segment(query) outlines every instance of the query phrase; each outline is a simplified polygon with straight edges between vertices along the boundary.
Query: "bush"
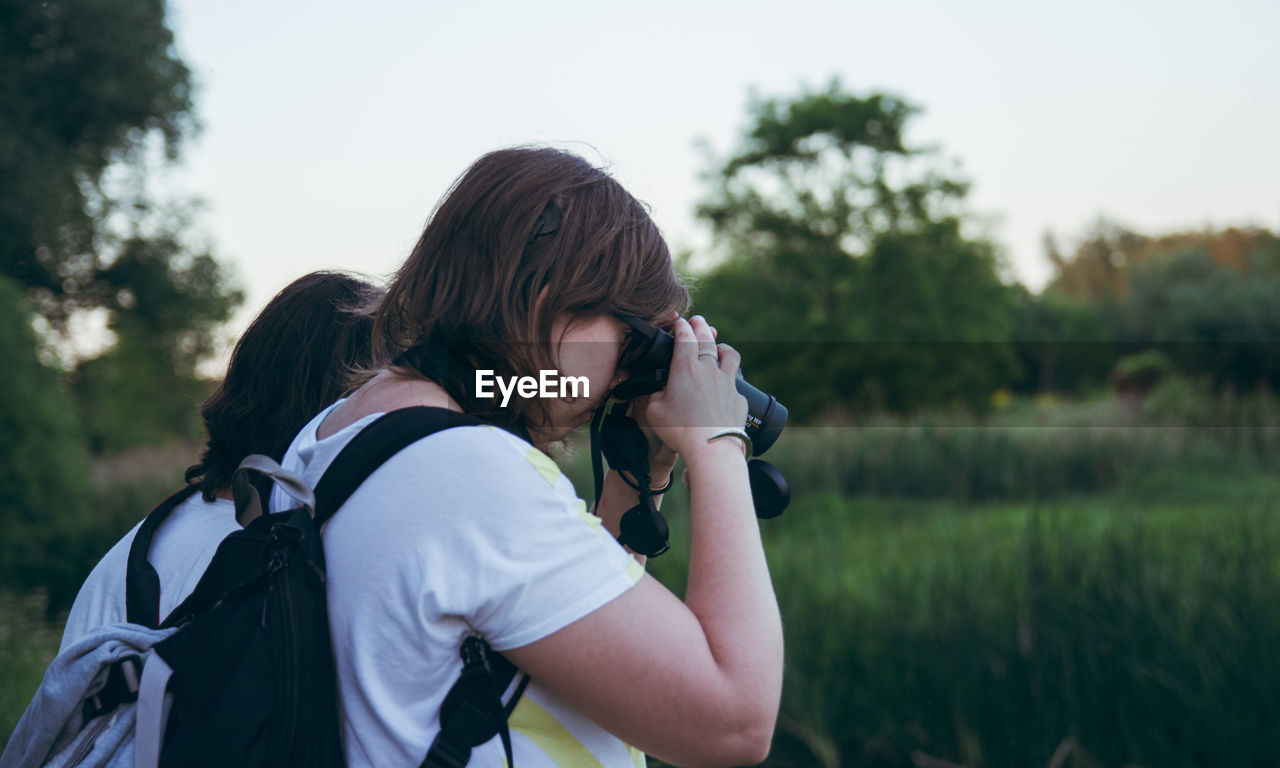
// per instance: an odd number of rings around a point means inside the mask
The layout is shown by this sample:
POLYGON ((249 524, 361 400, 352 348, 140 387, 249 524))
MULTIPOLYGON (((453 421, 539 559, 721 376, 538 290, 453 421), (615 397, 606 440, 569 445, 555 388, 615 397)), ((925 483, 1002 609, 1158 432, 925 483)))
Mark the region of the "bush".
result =
POLYGON ((36 592, 21 596, 0 588, 0 744, 7 743, 9 737, 43 677, 47 665, 53 660, 58 648, 65 616, 48 619, 47 602, 42 593, 36 592))
POLYGON ((59 374, 38 362, 36 340, 18 287, 0 278, 0 369, 5 371, 7 392, 0 402, 0 585, 22 591, 40 587, 46 589, 52 610, 67 606, 85 572, 85 563, 90 553, 77 546, 79 532, 88 524, 88 464, 81 447, 81 433, 59 374))

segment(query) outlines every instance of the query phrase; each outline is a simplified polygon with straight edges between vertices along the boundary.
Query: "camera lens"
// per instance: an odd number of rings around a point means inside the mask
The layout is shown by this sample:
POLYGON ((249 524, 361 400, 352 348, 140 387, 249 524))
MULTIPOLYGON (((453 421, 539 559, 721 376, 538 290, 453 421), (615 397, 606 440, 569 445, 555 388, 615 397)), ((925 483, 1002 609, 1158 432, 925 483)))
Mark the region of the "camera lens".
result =
POLYGON ((788 417, 788 411, 776 398, 762 391, 749 383, 739 368, 735 384, 737 391, 748 400, 748 413, 745 430, 751 438, 753 446, 753 455, 760 455, 767 451, 777 440, 784 428, 788 417))

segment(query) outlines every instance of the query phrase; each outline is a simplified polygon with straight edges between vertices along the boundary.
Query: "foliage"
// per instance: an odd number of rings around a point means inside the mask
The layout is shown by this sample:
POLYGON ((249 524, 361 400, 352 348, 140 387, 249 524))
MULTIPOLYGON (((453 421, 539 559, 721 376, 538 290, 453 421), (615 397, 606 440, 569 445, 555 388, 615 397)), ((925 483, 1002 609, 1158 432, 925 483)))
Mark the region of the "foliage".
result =
POLYGON ((1113 368, 1111 377, 1114 388, 1119 392, 1130 392, 1145 395, 1173 374, 1173 365, 1167 354, 1157 349, 1150 349, 1122 357, 1113 368))
POLYGON ((65 616, 49 618, 46 601, 40 592, 17 595, 0 586, 0 744, 5 744, 43 677, 46 668, 56 655, 60 642, 61 628, 65 623, 65 616))
POLYGON ((100 304, 110 292, 102 282, 107 217, 130 214, 132 205, 145 205, 145 200, 118 200, 103 183, 108 168, 141 164, 150 135, 162 136, 168 155, 176 156, 182 136, 192 127, 190 74, 174 53, 163 0, 51 0, 47 2, 6 1, 0 4, 0 102, 6 105, 0 116, 0 271, 36 293, 47 316, 60 317, 71 307, 100 304))
POLYGON ((225 321, 242 294, 228 286, 223 272, 210 256, 185 254, 170 236, 126 240, 119 258, 103 274, 103 281, 120 286, 108 303, 113 311, 109 325, 118 343, 99 358, 82 362, 73 373, 74 391, 91 450, 98 454, 137 445, 159 444, 176 438, 190 439, 201 434, 198 406, 208 393, 208 385, 196 376, 196 365, 214 350, 213 328, 225 321))
POLYGON ((1022 373, 1013 385, 1014 390, 1025 393, 1066 392, 1081 394, 1102 389, 1119 352, 1116 347, 1116 303, 1110 299, 1087 300, 1074 298, 1060 290, 1052 289, 1036 295, 1019 286, 1015 306, 1015 350, 1022 373))
POLYGON ((1055 270, 1047 290, 1081 300, 1094 301, 1123 298, 1129 293, 1131 277, 1135 270, 1162 260, 1172 253, 1187 251, 1203 252, 1214 265, 1231 269, 1240 274, 1258 273, 1273 274, 1280 270, 1280 238, 1266 229, 1254 227, 1149 235, 1137 232, 1113 220, 1101 217, 1088 226, 1070 255, 1063 254, 1054 236, 1046 236, 1046 253, 1055 270))
POLYGON ((1084 393, 1100 385, 1107 372, 1124 357, 1141 353, 1165 354, 1176 372, 1191 379, 1207 381, 1216 393, 1277 389, 1280 377, 1280 237, 1261 228, 1145 235, 1103 219, 1092 225, 1069 257, 1062 254, 1051 237, 1047 246, 1057 274, 1040 296, 1023 295, 1018 306, 1018 351, 1026 374, 1016 387, 1021 390, 1084 393))
POLYGON ((726 339, 744 348, 744 365, 753 382, 780 397, 798 417, 812 417, 826 410, 887 408, 905 412, 932 405, 985 409, 992 391, 1012 376, 1015 364, 1009 346, 1014 292, 998 279, 995 247, 962 233, 961 202, 967 186, 928 163, 929 153, 906 147, 903 134, 915 108, 891 96, 876 93, 864 98, 844 93, 837 82, 824 91, 804 93, 788 101, 766 100, 751 105, 751 125, 739 149, 708 176, 713 187, 698 212, 710 224, 725 259, 697 281, 697 309, 712 318, 726 339))
POLYGON ((82 438, 71 404, 57 372, 42 365, 37 358, 35 340, 18 286, 0 277, 0 368, 6 372, 6 395, 0 399, 0 585, 24 589, 47 588, 54 603, 61 605, 68 601, 84 575, 81 565, 86 553, 75 544, 88 519, 88 464, 80 446, 82 438))
MULTIPOLYGON (((62 531, 57 540, 45 543, 30 579, 17 582, 0 577, 0 745, 5 742, 12 727, 16 724, 59 646, 61 633, 73 597, 95 562, 160 501, 181 486, 183 469, 198 452, 198 444, 171 444, 161 447, 134 449, 92 461, 91 469, 72 478, 73 482, 90 484, 93 514, 83 516, 72 529, 62 531), (69 570, 61 582, 50 576, 50 567, 69 570), (31 587, 43 579, 50 581, 49 587, 31 587)), ((40 525, 56 524, 66 513, 65 509, 44 509, 47 518, 40 525)), ((57 488, 46 489, 45 496, 57 495, 57 488)), ((14 541, 6 532, 0 542, 14 541)))
POLYGON ((69 316, 88 307, 104 309, 116 344, 96 361, 66 360, 76 365, 74 394, 94 451, 191 435, 198 426, 194 413, 205 390, 195 365, 211 351, 215 329, 242 299, 217 261, 185 238, 190 222, 180 203, 157 203, 148 192, 146 182, 157 141, 163 144, 167 159, 176 159, 182 140, 193 128, 190 73, 174 52, 163 0, 55 0, 0 3, 0 133, 0 273, 22 285, 55 341, 66 336, 69 316))
POLYGON ((1208 378, 1216 388, 1248 391, 1263 386, 1273 390, 1280 386, 1280 271, 1260 265, 1244 272, 1214 263, 1209 252, 1197 248, 1171 252, 1132 271, 1129 295, 1120 315, 1120 331, 1126 340, 1156 345, 1167 353, 1177 369, 1188 376, 1208 378))

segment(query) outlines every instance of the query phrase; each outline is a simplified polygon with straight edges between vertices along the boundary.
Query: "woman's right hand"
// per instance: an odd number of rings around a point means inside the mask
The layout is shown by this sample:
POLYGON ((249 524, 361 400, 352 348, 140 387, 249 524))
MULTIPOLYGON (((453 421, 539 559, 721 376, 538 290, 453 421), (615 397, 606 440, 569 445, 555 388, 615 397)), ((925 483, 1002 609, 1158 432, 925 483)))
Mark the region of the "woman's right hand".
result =
MULTIPOLYGON (((694 316, 691 321, 678 318, 674 326, 675 346, 667 383, 664 389, 650 396, 646 416, 656 435, 685 458, 686 463, 696 463, 697 457, 720 441, 708 442, 710 436, 726 428, 742 428, 746 421, 748 408, 746 399, 737 392, 735 382, 741 359, 739 353, 727 344, 716 344, 715 331, 702 316, 694 316)), ((738 441, 726 441, 737 447, 738 441)))

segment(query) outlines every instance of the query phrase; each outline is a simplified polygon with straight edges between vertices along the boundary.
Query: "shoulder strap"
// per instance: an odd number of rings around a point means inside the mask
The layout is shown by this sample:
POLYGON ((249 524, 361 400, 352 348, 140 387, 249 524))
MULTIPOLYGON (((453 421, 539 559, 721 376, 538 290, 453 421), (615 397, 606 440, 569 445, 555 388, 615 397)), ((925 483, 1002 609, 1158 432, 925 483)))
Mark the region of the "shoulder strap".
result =
POLYGON ((148 552, 156 531, 173 510, 197 491, 199 486, 190 485, 168 497, 148 515, 135 534, 128 556, 126 574, 126 621, 154 629, 158 627, 160 591, 158 574, 148 560, 148 552))
POLYGON ((469 415, 441 408, 419 406, 390 411, 364 428, 342 450, 322 476, 315 487, 316 506, 315 517, 317 526, 327 521, 371 474, 394 455, 415 442, 442 430, 457 426, 478 426, 486 423, 469 415))
MULTIPOLYGON (((505 708, 499 697, 519 672, 516 667, 478 638, 468 638, 482 650, 468 659, 468 645, 463 645, 464 673, 451 689, 450 696, 459 696, 464 710, 491 713, 483 717, 454 716, 443 727, 422 765, 437 768, 460 768, 468 762, 471 747, 491 738, 495 731, 502 736, 508 764, 512 766, 511 745, 505 722, 529 683, 525 675, 505 708), (478 677, 479 687, 472 683, 472 677, 478 677), (456 751, 445 747, 456 745, 456 751)), ((434 433, 456 426, 478 426, 486 423, 474 417, 442 408, 412 407, 389 412, 366 427, 346 445, 316 484, 315 524, 320 525, 334 514, 367 477, 386 461, 408 446, 434 433)))

